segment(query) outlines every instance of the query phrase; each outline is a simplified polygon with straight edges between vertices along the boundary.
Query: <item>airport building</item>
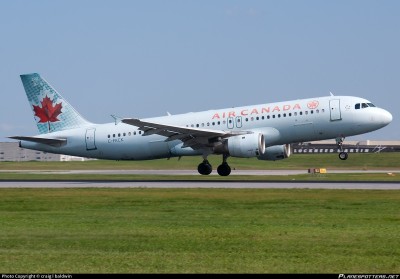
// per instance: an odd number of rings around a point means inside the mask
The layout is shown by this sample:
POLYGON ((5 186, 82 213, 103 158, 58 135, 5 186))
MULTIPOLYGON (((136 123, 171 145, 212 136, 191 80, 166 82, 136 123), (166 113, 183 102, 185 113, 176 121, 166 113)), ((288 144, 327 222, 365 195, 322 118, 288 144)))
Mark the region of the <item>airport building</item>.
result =
MULTIPOLYGON (((391 152, 400 152, 400 141, 375 141, 368 140, 364 141, 345 141, 343 144, 343 151, 349 153, 368 153, 391 152)), ((307 154, 330 153, 338 153, 339 149, 337 145, 335 140, 327 140, 325 141, 319 141, 311 142, 297 143, 292 145, 293 149, 293 154, 307 154)))
MULTIPOLYGON (((20 148, 18 142, 0 142, 0 161, 81 161, 92 160, 94 159, 73 156, 49 153, 27 149, 20 148)), ((345 152, 352 153, 366 153, 389 152, 400 152, 400 141, 372 141, 368 140, 366 141, 361 141, 357 142, 353 141, 345 141, 343 147, 345 152)), ((330 140, 326 141, 297 143, 292 145, 293 150, 293 154, 308 154, 331 153, 338 153, 338 148, 334 140, 330 140)))

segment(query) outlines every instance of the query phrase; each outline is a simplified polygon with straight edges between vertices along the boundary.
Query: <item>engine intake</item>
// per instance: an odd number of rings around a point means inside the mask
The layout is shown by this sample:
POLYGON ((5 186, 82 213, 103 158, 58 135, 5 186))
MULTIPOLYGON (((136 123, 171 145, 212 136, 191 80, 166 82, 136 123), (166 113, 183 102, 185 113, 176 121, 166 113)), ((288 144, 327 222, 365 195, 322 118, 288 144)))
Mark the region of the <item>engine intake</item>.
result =
POLYGON ((283 145, 279 145, 271 146, 265 149, 265 153, 257 157, 260 160, 273 160, 271 161, 280 160, 287 158, 291 155, 292 151, 291 146, 290 144, 287 144, 283 145))
POLYGON ((252 157, 256 157, 264 154, 265 150, 265 140, 263 134, 259 133, 249 134, 231 137, 227 141, 227 148, 230 156, 237 157, 248 158, 252 157))

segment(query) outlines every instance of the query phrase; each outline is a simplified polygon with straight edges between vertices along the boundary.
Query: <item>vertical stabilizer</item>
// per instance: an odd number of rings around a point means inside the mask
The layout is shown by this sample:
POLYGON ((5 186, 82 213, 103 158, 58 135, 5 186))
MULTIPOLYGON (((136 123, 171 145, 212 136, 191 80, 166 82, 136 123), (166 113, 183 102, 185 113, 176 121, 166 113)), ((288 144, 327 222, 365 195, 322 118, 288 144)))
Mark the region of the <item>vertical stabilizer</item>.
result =
POLYGON ((21 75, 21 79, 29 102, 33 111, 35 120, 40 134, 52 132, 84 126, 92 124, 86 120, 61 96, 52 86, 37 73, 27 74, 21 75))

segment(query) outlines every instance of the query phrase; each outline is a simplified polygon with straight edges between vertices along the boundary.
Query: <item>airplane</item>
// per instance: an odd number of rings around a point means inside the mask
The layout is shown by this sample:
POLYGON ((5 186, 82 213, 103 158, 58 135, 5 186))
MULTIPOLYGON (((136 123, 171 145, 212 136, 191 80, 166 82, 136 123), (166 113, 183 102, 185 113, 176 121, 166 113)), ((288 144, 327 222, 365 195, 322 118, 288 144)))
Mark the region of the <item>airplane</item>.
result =
POLYGON ((112 115, 114 122, 104 124, 96 124, 86 120, 44 79, 37 73, 20 75, 29 102, 33 111, 39 134, 34 136, 10 136, 11 139, 19 140, 19 147, 46 152, 91 158, 115 160, 147 160, 187 156, 202 156, 203 161, 198 165, 198 172, 203 175, 211 175, 212 167, 207 159, 210 154, 222 154, 222 162, 217 169, 218 175, 227 176, 231 173, 231 168, 227 162, 228 157, 250 158, 255 157, 260 160, 281 160, 289 157, 292 152, 291 144, 299 142, 336 139, 340 159, 345 161, 348 157, 342 146, 346 137, 367 133, 387 126, 392 120, 391 113, 374 105, 366 99, 350 96, 329 96, 212 110, 175 115, 170 115, 144 119, 134 118, 123 118, 112 115))

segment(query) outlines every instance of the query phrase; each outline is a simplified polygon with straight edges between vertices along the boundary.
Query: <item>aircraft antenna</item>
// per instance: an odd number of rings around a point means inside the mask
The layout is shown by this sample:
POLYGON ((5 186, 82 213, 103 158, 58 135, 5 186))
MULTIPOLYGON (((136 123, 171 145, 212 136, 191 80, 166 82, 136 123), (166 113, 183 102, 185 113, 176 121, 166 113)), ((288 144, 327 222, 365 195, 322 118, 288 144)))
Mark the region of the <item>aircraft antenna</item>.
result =
POLYGON ((119 124, 122 120, 122 117, 117 116, 115 115, 111 115, 111 116, 114 120, 115 121, 115 125, 119 124))

